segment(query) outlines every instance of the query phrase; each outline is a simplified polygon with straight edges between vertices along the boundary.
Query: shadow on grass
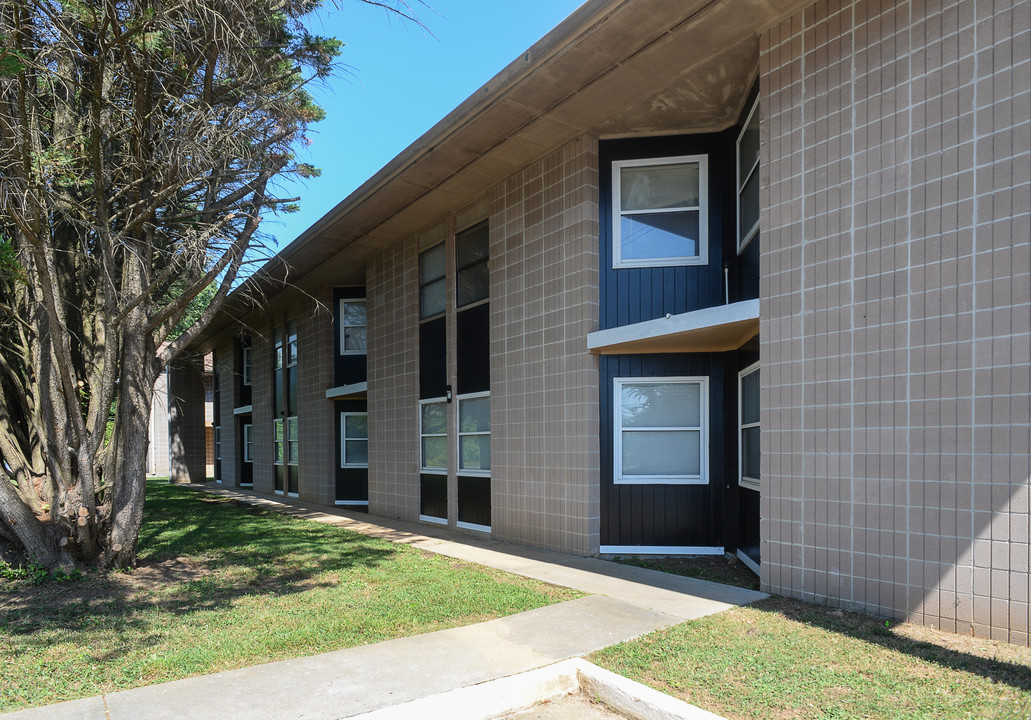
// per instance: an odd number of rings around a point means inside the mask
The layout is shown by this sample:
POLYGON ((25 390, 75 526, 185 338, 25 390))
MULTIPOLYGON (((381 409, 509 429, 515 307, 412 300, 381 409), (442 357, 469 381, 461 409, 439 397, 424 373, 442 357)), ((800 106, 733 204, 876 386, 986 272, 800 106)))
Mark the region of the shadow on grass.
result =
POLYGON ((780 614, 790 620, 811 625, 835 633, 848 636, 951 670, 969 673, 1027 692, 1031 691, 1031 667, 1003 660, 988 658, 930 642, 910 638, 893 631, 884 619, 776 597, 751 604, 756 609, 780 614))
POLYGON ((149 617, 158 612, 180 616, 229 608, 239 597, 288 595, 337 584, 331 573, 378 566, 396 556, 399 548, 340 529, 285 517, 270 511, 166 485, 151 483, 139 543, 140 566, 131 572, 87 573, 83 580, 35 584, 25 581, 0 584, 0 635, 40 635, 39 643, 49 642, 45 631, 78 632, 103 630, 118 636, 131 633, 134 646, 155 644, 159 638, 148 634, 149 617))

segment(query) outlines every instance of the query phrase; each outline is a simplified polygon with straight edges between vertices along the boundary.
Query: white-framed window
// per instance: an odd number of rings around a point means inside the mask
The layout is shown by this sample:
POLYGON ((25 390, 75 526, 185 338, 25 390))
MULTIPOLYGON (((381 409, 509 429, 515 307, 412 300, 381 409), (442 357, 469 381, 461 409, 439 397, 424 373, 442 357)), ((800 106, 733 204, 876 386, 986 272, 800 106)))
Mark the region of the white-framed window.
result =
POLYGON ((612 202, 613 268, 619 268, 703 265, 708 263, 708 159, 706 155, 616 161, 612 163, 612 202))
POLYGON ((367 353, 367 301, 363 299, 342 299, 339 303, 340 331, 340 354, 346 354, 363 355, 367 353))
POLYGON ((708 484, 708 377, 620 378, 614 379, 614 483, 619 484, 708 484))
POLYGON ((273 424, 274 460, 274 465, 281 466, 285 464, 285 446, 284 423, 284 419, 274 419, 273 424))
POLYGON ((363 412, 341 412, 341 467, 357 467, 364 468, 368 467, 368 414, 363 412))
POLYGON ((438 473, 447 471, 448 452, 447 441, 447 403, 445 398, 420 400, 421 470, 431 472, 438 473))
POLYGON ((243 443, 243 462, 249 463, 253 462, 252 447, 252 424, 248 423, 242 425, 243 443))
POLYGON ((489 391, 458 396, 458 441, 459 473, 463 475, 474 475, 489 476, 491 468, 490 399, 489 391))
POLYGON ((244 386, 252 386, 252 351, 250 346, 242 346, 241 361, 242 368, 241 366, 242 381, 244 386))
POLYGON ((760 491, 761 434, 760 425, 760 367, 758 362, 739 372, 739 484, 750 489, 760 491))
POLYGON ((221 426, 214 426, 214 454, 215 460, 222 460, 221 449, 221 426))
POLYGON ((755 101, 736 141, 737 179, 737 228, 738 252, 742 252, 754 236, 758 233, 760 220, 759 177, 760 146, 758 100, 755 101))

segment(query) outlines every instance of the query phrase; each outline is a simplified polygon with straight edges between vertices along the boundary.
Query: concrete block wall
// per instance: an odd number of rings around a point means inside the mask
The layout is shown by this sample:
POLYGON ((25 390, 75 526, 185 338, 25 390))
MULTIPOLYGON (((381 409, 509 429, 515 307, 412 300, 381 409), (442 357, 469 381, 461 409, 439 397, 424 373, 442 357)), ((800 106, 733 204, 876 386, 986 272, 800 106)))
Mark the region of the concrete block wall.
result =
POLYGON ((334 385, 332 288, 324 288, 318 297, 303 303, 295 315, 298 325, 298 412, 299 434, 299 494, 302 499, 332 505, 335 499, 335 470, 338 461, 335 442, 333 404, 324 393, 334 385))
POLYGON ((273 464, 274 460, 273 431, 273 400, 272 385, 273 357, 272 326, 270 322, 254 327, 251 333, 252 391, 252 431, 253 491, 272 494, 274 490, 273 464))
POLYGON ((221 451, 221 481, 223 485, 235 486, 239 484, 237 461, 237 445, 236 418, 233 411, 237 404, 236 396, 238 361, 235 343, 229 342, 216 349, 214 355, 214 368, 219 374, 220 423, 221 451))
POLYGON ((206 478, 205 378, 201 357, 183 355, 176 359, 169 369, 169 411, 170 481, 175 482, 204 482, 206 478))
POLYGON ((420 508, 418 398, 419 377, 418 372, 419 335, 418 326, 418 239, 413 237, 396 244, 371 259, 366 270, 368 325, 369 488, 370 514, 417 521, 420 508))
POLYGON ((147 474, 164 477, 169 475, 169 399, 168 374, 167 369, 158 375, 154 388, 149 427, 149 440, 147 466, 147 474))
POLYGON ((1028 643, 1031 341, 1031 77, 1030 2, 840 2, 819 2, 764 33, 761 39, 762 186, 761 351, 763 365, 762 584, 769 591, 1019 643, 1028 643))
POLYGON ((586 334, 598 327, 598 151, 596 138, 584 136, 518 172, 490 191, 491 383, 493 536, 501 540, 585 555, 597 553, 600 522, 599 477, 599 379, 597 358, 587 353, 586 334))

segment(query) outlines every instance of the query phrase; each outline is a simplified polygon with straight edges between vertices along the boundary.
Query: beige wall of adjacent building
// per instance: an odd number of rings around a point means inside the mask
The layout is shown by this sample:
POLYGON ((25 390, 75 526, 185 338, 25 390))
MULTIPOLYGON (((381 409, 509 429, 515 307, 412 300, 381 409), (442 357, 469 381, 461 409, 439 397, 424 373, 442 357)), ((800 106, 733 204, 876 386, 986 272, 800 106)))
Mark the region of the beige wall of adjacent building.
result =
POLYGON ((1028 642, 1031 341, 1031 87, 1029 2, 942 2, 820 2, 767 31, 761 42, 762 170, 761 350, 763 366, 762 586, 769 591, 913 620, 949 630, 1028 642))

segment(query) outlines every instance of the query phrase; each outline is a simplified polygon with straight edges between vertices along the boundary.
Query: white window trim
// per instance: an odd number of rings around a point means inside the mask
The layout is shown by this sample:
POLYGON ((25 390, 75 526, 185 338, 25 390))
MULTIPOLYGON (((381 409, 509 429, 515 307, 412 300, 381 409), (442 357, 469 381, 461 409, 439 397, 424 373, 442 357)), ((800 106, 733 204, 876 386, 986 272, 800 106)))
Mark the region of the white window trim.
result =
POLYGON ((244 386, 252 386, 252 349, 250 346, 242 347, 242 358, 241 362, 242 366, 241 370, 242 378, 242 382, 244 386))
POLYGON ((747 477, 744 474, 743 430, 751 428, 760 428, 760 438, 761 436, 761 422, 743 424, 743 394, 742 389, 743 379, 748 375, 760 370, 760 362, 756 362, 739 372, 738 377, 738 480, 740 486, 756 491, 760 491, 760 479, 747 477))
MULTIPOLYGON (((346 458, 346 444, 348 439, 346 435, 346 418, 352 416, 364 416, 368 422, 368 412, 347 411, 339 413, 341 422, 340 429, 341 453, 340 458, 341 468, 368 468, 368 462, 360 463, 348 462, 346 458)), ((358 440, 364 440, 368 450, 368 437, 364 438, 349 438, 353 441, 358 440)))
POLYGON ((367 355, 367 346, 365 350, 344 350, 345 344, 346 334, 347 328, 360 327, 368 328, 366 315, 366 325, 361 326, 349 325, 344 325, 344 306, 349 303, 352 304, 362 304, 366 306, 366 314, 368 310, 367 298, 343 298, 339 300, 338 311, 340 320, 339 341, 340 355, 367 355))
MULTIPOLYGON (((625 377, 613 378, 613 483, 618 485, 709 485, 709 465, 710 459, 709 436, 709 378, 705 376, 673 376, 669 377, 625 377), (623 428, 621 422, 621 389, 624 384, 673 384, 675 383, 696 383, 701 386, 700 397, 700 443, 700 473, 699 477, 687 476, 623 476, 622 471, 622 442, 623 428)), ((655 430, 676 430, 681 428, 659 428, 655 430)), ((649 428, 635 428, 635 430, 645 430, 649 428)), ((690 431, 697 428, 682 428, 690 431)))
POLYGON ((250 423, 242 424, 243 450, 243 462, 248 463, 253 463, 253 459, 251 439, 252 427, 254 426, 250 423))
POLYGON ((722 555, 726 553, 724 547, 708 546, 636 546, 602 545, 599 549, 600 555, 722 555))
MULTIPOLYGON (((492 431, 461 432, 461 403, 466 400, 485 398, 490 398, 490 391, 482 391, 484 392, 470 393, 457 396, 458 405, 457 416, 457 428, 455 446, 455 451, 456 463, 458 467, 456 474, 465 477, 480 477, 491 478, 491 470, 465 469, 461 467, 461 438, 471 436, 490 436, 492 431)), ((477 526, 471 529, 476 529, 483 526, 477 526)), ((493 444, 492 446, 492 456, 493 454, 493 444)))
POLYGON ((439 525, 447 525, 449 521, 445 518, 442 518, 435 516, 420 514, 419 519, 420 521, 439 525))
POLYGON ((456 527, 463 529, 484 533, 491 533, 492 530, 491 526, 486 526, 478 524, 461 521, 456 521, 456 527))
MULTIPOLYGON (((442 475, 448 474, 448 467, 436 467, 423 465, 423 438, 428 437, 442 437, 447 438, 447 427, 444 433, 424 433, 422 425, 423 421, 423 417, 422 406, 428 404, 444 403, 446 406, 447 402, 446 397, 423 399, 419 401, 418 421, 419 423, 419 438, 420 472, 425 474, 442 475)), ((446 407, 445 409, 445 419, 446 417, 446 407)))
POLYGON ((613 269, 682 266, 702 266, 708 264, 708 155, 701 155, 633 159, 612 162, 612 193, 611 197, 612 215, 611 219, 613 264, 613 269), (633 214, 661 212, 677 212, 695 210, 699 211, 699 251, 698 256, 672 257, 623 260, 621 256, 621 218, 624 214, 620 206, 620 198, 621 168, 628 167, 685 163, 686 162, 699 162, 699 205, 695 207, 667 208, 652 210, 631 211, 625 214, 633 214))
POLYGON ((739 255, 743 252, 754 237, 758 234, 761 218, 757 218, 752 227, 748 229, 747 233, 742 233, 741 222, 741 194, 744 186, 752 175, 759 172, 760 156, 757 156, 751 168, 743 179, 740 174, 741 162, 740 152, 741 148, 741 141, 754 115, 758 112, 759 102, 758 97, 753 104, 738 136, 735 145, 736 203, 736 220, 735 225, 737 233, 737 251, 739 255))
POLYGON ((222 460, 221 451, 221 426, 219 425, 213 428, 214 458, 217 462, 222 460))

